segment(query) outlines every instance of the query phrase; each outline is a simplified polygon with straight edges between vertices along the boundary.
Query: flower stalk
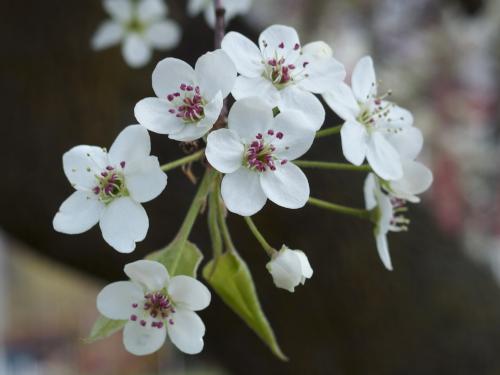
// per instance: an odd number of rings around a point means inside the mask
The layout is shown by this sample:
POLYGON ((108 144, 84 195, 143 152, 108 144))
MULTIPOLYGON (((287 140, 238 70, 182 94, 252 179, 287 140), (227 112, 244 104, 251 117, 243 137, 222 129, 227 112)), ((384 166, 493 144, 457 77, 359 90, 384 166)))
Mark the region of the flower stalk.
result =
POLYGON ((161 166, 161 169, 166 172, 167 171, 171 170, 189 163, 196 161, 200 159, 204 156, 204 149, 202 149, 192 154, 165 164, 161 166))
POLYGON ((299 160, 293 161, 297 166, 305 168, 312 168, 334 170, 343 170, 354 171, 367 172, 371 171, 371 167, 367 164, 358 166, 351 164, 347 163, 329 162, 317 161, 299 160))
POLYGON ((320 138, 323 137, 340 133, 341 129, 343 125, 337 125, 339 126, 330 127, 316 132, 316 138, 320 138))
POLYGON ((276 252, 276 251, 265 239, 261 233, 258 229, 253 221, 250 216, 245 216, 244 218, 250 230, 262 247, 271 258, 276 252))
POLYGON ((315 198, 311 197, 307 200, 309 204, 317 207, 333 211, 363 219, 371 220, 372 213, 369 210, 354 208, 333 203, 322 200, 315 198))
POLYGON ((225 22, 224 18, 225 14, 225 8, 223 7, 222 0, 214 0, 215 14, 214 40, 215 46, 216 49, 221 48, 221 43, 225 33, 225 22))

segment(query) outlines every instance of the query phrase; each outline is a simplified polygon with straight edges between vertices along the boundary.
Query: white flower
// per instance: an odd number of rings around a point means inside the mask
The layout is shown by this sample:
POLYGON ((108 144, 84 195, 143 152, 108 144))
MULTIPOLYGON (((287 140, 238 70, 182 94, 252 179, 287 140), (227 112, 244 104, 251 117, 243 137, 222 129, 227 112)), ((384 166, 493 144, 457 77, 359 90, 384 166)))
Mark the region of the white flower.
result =
POLYGON ((259 48, 247 38, 237 32, 229 32, 222 41, 222 49, 226 51, 235 64, 239 75, 231 94, 238 100, 246 97, 257 96, 262 98, 273 106, 292 108, 302 111, 307 118, 312 129, 316 131, 322 126, 325 115, 323 106, 313 93, 323 93, 341 83, 345 76, 344 66, 332 57, 328 47, 322 42, 301 46, 297 33, 293 28, 281 25, 274 25, 261 32, 259 39, 259 48))
POLYGON ((421 132, 413 126, 413 117, 410 112, 388 101, 383 100, 385 96, 377 96, 377 84, 372 60, 369 56, 361 58, 355 67, 351 79, 352 89, 345 84, 338 85, 331 91, 323 95, 326 102, 345 122, 341 131, 341 136, 343 153, 346 159, 355 165, 359 165, 366 159, 377 175, 386 180, 396 180, 401 178, 403 174, 401 158, 401 152, 413 155, 407 158, 413 159, 420 150, 423 142, 421 132))
POLYGON ((223 104, 223 100, 230 92, 234 85, 236 77, 236 68, 225 52, 219 49, 205 54, 198 59, 194 69, 184 61, 174 58, 167 58, 159 62, 152 75, 152 85, 157 98, 146 98, 137 103, 134 111, 137 119, 142 125, 154 132, 162 134, 169 134, 169 138, 180 141, 191 141, 201 137, 210 130, 219 117, 223 104))
POLYGON ((271 274, 274 282, 277 287, 293 292, 296 286, 300 284, 304 285, 306 279, 311 278, 313 274, 313 271, 310 265, 307 257, 304 252, 297 250, 292 250, 283 245, 280 251, 274 254, 271 261, 267 263, 266 267, 271 274))
POLYGON ((174 21, 166 19, 167 7, 163 0, 103 0, 103 6, 112 18, 105 21, 101 24, 91 40, 93 50, 101 50, 122 43, 122 53, 125 60, 128 65, 135 68, 141 67, 148 63, 151 57, 153 48, 162 50, 174 48, 180 42, 181 31, 178 25, 174 21))
POLYGON ((150 155, 150 139, 147 130, 138 124, 127 127, 119 134, 108 153, 100 147, 83 145, 74 147, 63 155, 63 167, 66 176, 76 191, 63 202, 53 220, 53 226, 56 231, 68 234, 77 234, 85 232, 98 223, 105 241, 119 252, 127 253, 135 250, 135 243, 145 238, 149 224, 147 214, 140 203, 150 201, 163 191, 167 183, 167 176, 161 169, 157 158, 150 155))
POLYGON ((189 354, 197 354, 203 349, 204 343, 205 325, 195 312, 206 308, 210 303, 211 295, 208 289, 200 282, 189 276, 180 275, 170 278, 167 270, 161 263, 147 260, 140 260, 124 266, 124 271, 131 281, 121 281, 112 283, 106 286, 97 296, 97 308, 101 314, 108 318, 118 320, 128 320, 123 330, 123 342, 126 350, 135 355, 146 355, 158 351, 165 341, 167 334, 174 345, 183 352, 189 354))
POLYGON ((260 210, 268 199, 283 207, 290 208, 299 208, 305 205, 309 196, 309 186, 306 176, 296 165, 290 162, 304 154, 312 144, 315 132, 304 126, 304 118, 300 112, 291 110, 282 112, 273 118, 272 107, 259 98, 247 98, 238 101, 233 105, 228 116, 228 128, 216 130, 209 134, 207 141, 206 156, 211 165, 219 171, 226 174, 222 181, 221 191, 222 197, 229 211, 245 216, 251 216, 260 210))
MULTIPOLYGON (((213 28, 215 24, 215 9, 213 0, 189 0, 188 3, 187 9, 189 16, 193 17, 198 15, 199 13, 203 12, 207 23, 213 28)), ((238 15, 247 13, 251 6, 252 0, 223 0, 223 6, 225 10, 225 19, 226 23, 233 18, 238 15)))

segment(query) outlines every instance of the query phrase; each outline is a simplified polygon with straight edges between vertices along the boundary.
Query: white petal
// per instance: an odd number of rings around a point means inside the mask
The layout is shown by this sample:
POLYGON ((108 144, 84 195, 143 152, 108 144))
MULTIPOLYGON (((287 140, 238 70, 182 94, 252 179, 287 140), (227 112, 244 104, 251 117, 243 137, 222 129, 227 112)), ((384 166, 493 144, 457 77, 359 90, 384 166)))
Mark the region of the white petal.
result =
POLYGON ((158 262, 149 260, 139 260, 125 265, 124 270, 125 274, 134 282, 142 286, 144 290, 149 292, 161 290, 169 283, 169 275, 167 270, 164 265, 158 262))
POLYGON ((262 76, 252 77, 238 76, 235 82, 235 84, 231 92, 233 96, 236 100, 239 100, 250 97, 259 97, 273 107, 278 106, 280 99, 280 93, 272 83, 266 78, 262 76))
MULTIPOLYGON (((309 262, 307 257, 303 251, 299 250, 293 250, 298 257, 300 261, 302 273, 303 278, 311 278, 313 274, 313 270, 309 262)), ((304 284, 304 281, 302 281, 302 284, 304 284)))
POLYGON ((142 160, 131 163, 125 165, 124 171, 126 187, 129 192, 131 197, 137 202, 141 203, 150 201, 159 195, 165 188, 167 184, 167 175, 161 170, 158 158, 154 156, 150 156, 142 160))
POLYGON ((173 324, 167 324, 167 328, 170 339, 172 342, 178 349, 187 354, 196 354, 202 351, 204 345, 203 338, 205 331, 205 327, 202 320, 200 318, 195 312, 182 309, 176 309, 176 311, 172 316, 173 324))
POLYGON ((265 204, 267 199, 260 185, 258 173, 250 170, 245 167, 242 167, 235 172, 224 176, 221 186, 221 195, 228 210, 234 213, 244 216, 251 216, 261 210, 265 204))
POLYGON ((377 175, 385 180, 396 180, 402 177, 403 173, 402 169, 401 160, 399 154, 393 146, 385 139, 383 135, 378 132, 371 133, 371 135, 366 152, 366 157, 371 167, 377 175))
POLYGON ((359 101, 364 103, 370 98, 376 94, 377 90, 377 85, 375 73, 372 60, 370 56, 365 56, 359 60, 354 68, 352 75, 351 82, 352 88, 355 96, 359 101))
POLYGON ((108 155, 101 147, 83 145, 74 147, 63 155, 63 166, 64 172, 69 181, 75 189, 90 190, 97 185, 97 181, 94 175, 99 175, 105 168, 108 164, 108 155))
POLYGON ((423 146, 424 139, 421 131, 417 128, 412 126, 413 127, 404 128, 397 132, 396 133, 390 132, 386 134, 386 138, 397 151, 402 158, 411 159, 415 159, 420 152, 423 146))
POLYGON ((277 52, 286 59, 291 61, 299 55, 300 51, 300 43, 298 35, 294 28, 282 25, 272 25, 267 28, 260 34, 258 43, 264 57, 267 59, 275 57, 277 52))
POLYGON ((281 132, 284 136, 280 139, 275 137, 272 142, 276 149, 275 155, 281 159, 293 160, 303 155, 310 149, 315 137, 315 131, 310 128, 306 119, 301 112, 294 110, 285 110, 278 114, 273 120, 270 127, 275 133, 281 132))
POLYGON ((141 356, 151 354, 159 350, 165 341, 167 330, 164 326, 160 329, 155 327, 151 327, 149 324, 144 327, 140 325, 138 321, 130 321, 125 324, 123 335, 123 342, 127 351, 135 355, 141 356))
POLYGON ((194 278, 183 275, 178 275, 171 279, 168 286, 168 292, 177 306, 183 308, 194 311, 203 310, 210 304, 211 295, 206 286, 194 278))
POLYGON ((131 1, 127 0, 104 0, 103 5, 106 11, 115 19, 121 21, 128 21, 132 18, 132 14, 133 10, 131 1))
POLYGON ((333 57, 333 51, 330 46, 326 43, 322 41, 317 41, 308 43, 302 47, 303 54, 310 56, 315 59, 322 59, 329 58, 333 57))
POLYGON ((390 185, 392 192, 396 197, 414 202, 419 202, 419 198, 415 196, 424 192, 431 186, 433 179, 432 171, 421 163, 410 160, 404 160, 402 164, 403 168, 403 176, 401 179, 391 182, 390 185))
POLYGON ((360 112, 360 108, 355 98, 351 88, 343 82, 340 83, 323 94, 323 98, 329 107, 340 117, 346 121, 354 121, 360 112))
POLYGON ((149 22, 153 20, 163 18, 167 13, 167 7, 163 0, 139 0, 137 7, 137 15, 138 19, 144 22, 149 22))
POLYGON ((143 66, 147 64, 151 58, 152 53, 151 48, 146 42, 142 36, 136 33, 132 33, 127 35, 122 46, 122 53, 125 60, 128 65, 133 68, 138 68, 143 66))
POLYGON ((382 233, 376 234, 376 244, 378 253, 380 258, 387 270, 388 270, 392 271, 393 269, 388 246, 386 233, 382 233))
POLYGON ((299 167, 289 162, 282 166, 278 166, 275 171, 268 171, 260 174, 261 187, 268 199, 281 206, 287 208, 295 209, 303 207, 306 203, 309 197, 310 190, 307 178, 299 167))
POLYGON ((91 41, 91 45, 94 50, 101 50, 112 46, 118 44, 121 40, 123 36, 123 27, 118 23, 114 21, 108 20, 101 23, 101 24, 93 36, 91 41))
POLYGON ((163 20, 163 21, 152 23, 147 29, 145 33, 145 37, 150 43, 154 48, 161 50, 170 49, 174 48, 179 44, 181 37, 181 30, 178 24, 170 20, 163 20))
POLYGON ((306 124, 311 130, 316 131, 320 129, 324 122, 325 118, 325 111, 322 104, 314 94, 294 87, 290 87, 282 91, 281 102, 279 106, 280 110, 293 109, 302 112, 306 119, 306 124))
POLYGON ((174 107, 165 99, 153 98, 144 98, 135 105, 134 112, 135 116, 138 122, 149 130, 161 134, 168 134, 178 132, 183 128, 184 124, 183 120, 176 116, 176 113, 170 113, 169 110, 174 107))
POLYGON ((149 156, 151 148, 149 134, 145 127, 138 125, 131 125, 123 129, 117 137, 110 148, 109 153, 109 160, 112 165, 117 165, 124 161, 129 164, 136 161, 141 160, 149 156))
POLYGON ((371 210, 377 206, 376 194, 375 193, 377 189, 379 189, 377 181, 377 178, 374 173, 369 173, 366 178, 364 184, 364 193, 365 207, 367 210, 371 210))
POLYGON ((104 240, 117 251, 124 253, 130 253, 135 249, 136 243, 143 240, 146 236, 149 225, 148 217, 142 205, 127 197, 122 197, 114 200, 106 206, 103 212, 99 223, 104 240))
POLYGON ((206 157, 210 164, 221 173, 232 173, 242 166, 242 159, 244 151, 244 147, 236 133, 229 129, 220 129, 210 133, 207 138, 206 157))
POLYGON ((387 116, 386 116, 381 119, 388 127, 395 128, 407 128, 413 125, 413 115, 407 110, 392 103, 386 101, 382 101, 381 106, 383 107, 390 106, 391 108, 387 116))
POLYGON ((169 135, 170 139, 182 142, 189 142, 193 141, 202 137, 209 131, 211 127, 203 126, 199 126, 195 124, 186 124, 180 131, 169 135))
POLYGON ((240 138, 246 143, 253 141, 258 133, 264 133, 269 127, 273 119, 272 107, 268 105, 265 101, 257 97, 252 97, 236 101, 231 108, 228 117, 228 127, 237 133, 240 138))
POLYGON ((366 155, 368 140, 368 134, 364 126, 355 121, 348 121, 341 127, 341 132, 342 150, 345 157, 348 161, 356 165, 361 165, 366 155))
POLYGON ((229 56, 235 65, 238 72, 244 76, 249 77, 257 77, 261 75, 264 70, 264 66, 262 62, 262 56, 257 46, 251 41, 240 33, 234 32, 228 32, 222 40, 222 48, 229 56))
POLYGON ((179 59, 175 58, 165 58, 157 64, 152 75, 152 83, 153 89, 157 97, 165 99, 170 94, 180 91, 180 84, 195 85, 195 75, 194 71, 190 65, 179 59))
POLYGON ((195 74, 201 90, 202 96, 206 99, 210 100, 212 98, 220 91, 223 99, 230 93, 234 86, 237 74, 235 65, 226 53, 223 50, 219 49, 212 52, 207 52, 198 59, 195 66, 195 74))
POLYGON ((140 302, 144 299, 144 293, 140 287, 132 282, 128 281, 118 281, 110 284, 103 288, 97 297, 97 308, 100 313, 109 319, 122 320, 129 319, 134 310, 132 304, 140 302))
POLYGON ((337 85, 339 85, 344 79, 346 74, 344 66, 339 62, 332 58, 327 59, 323 59, 310 62, 304 69, 306 77, 298 81, 297 85, 305 90, 315 93, 323 93, 330 90, 337 85))
POLYGON ((104 204, 98 200, 94 193, 89 193, 81 191, 76 191, 63 202, 53 220, 53 226, 56 231, 68 234, 77 234, 85 232, 94 226, 99 220, 104 204))

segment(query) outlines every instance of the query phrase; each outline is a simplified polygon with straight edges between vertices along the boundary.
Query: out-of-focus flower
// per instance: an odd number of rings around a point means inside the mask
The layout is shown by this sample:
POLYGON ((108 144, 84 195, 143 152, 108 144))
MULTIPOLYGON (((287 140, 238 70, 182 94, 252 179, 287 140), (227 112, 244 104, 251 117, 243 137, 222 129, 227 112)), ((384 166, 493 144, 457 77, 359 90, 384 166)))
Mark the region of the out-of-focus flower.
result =
POLYGON ((280 251, 273 255, 271 261, 267 263, 266 267, 271 274, 274 282, 277 287, 293 292, 295 288, 300 284, 304 285, 306 279, 312 278, 313 271, 306 255, 300 250, 292 250, 283 245, 280 251))
POLYGON ((413 126, 413 117, 410 112, 384 99, 386 95, 377 96, 377 87, 375 73, 371 57, 365 56, 357 63, 352 74, 352 89, 344 83, 338 85, 323 96, 328 105, 345 121, 341 131, 341 136, 343 153, 347 160, 356 165, 360 165, 366 158, 376 174, 385 180, 396 180, 402 178, 403 172, 401 158, 401 153, 410 154, 412 159, 416 156, 422 147, 423 139, 420 130, 413 126))
POLYGON ((281 25, 273 25, 262 32, 259 38, 258 47, 246 37, 236 32, 229 32, 222 41, 222 47, 232 59, 240 76, 237 78, 235 86, 231 92, 237 100, 247 97, 257 96, 262 98, 273 106, 292 108, 300 106, 305 116, 313 119, 308 122, 315 125, 313 130, 317 130, 322 125, 324 117, 324 109, 315 94, 323 93, 334 88, 342 82, 345 76, 345 70, 342 64, 333 58, 323 43, 316 43, 302 46, 294 28, 281 25))
MULTIPOLYGON (((207 23, 213 28, 215 24, 215 9, 213 0, 189 0, 188 3, 187 8, 189 16, 194 17, 203 12, 207 23)), ((223 0, 223 6, 225 10, 225 21, 229 22, 231 19, 240 14, 244 14, 248 12, 252 4, 252 0, 223 0)))
POLYGON ((191 141, 201 137, 210 130, 219 117, 223 104, 223 99, 227 96, 234 85, 237 73, 234 64, 224 51, 219 49, 205 54, 198 59, 194 69, 184 61, 174 58, 167 58, 159 62, 152 75, 152 84, 157 98, 146 98, 137 103, 134 112, 138 121, 148 129, 154 132, 162 134, 169 134, 169 138, 180 141, 191 141))
POLYGON ((206 308, 210 303, 211 295, 208 289, 200 282, 189 276, 180 275, 170 278, 167 269, 160 263, 148 260, 139 260, 125 266, 124 271, 131 281, 121 281, 112 283, 106 286, 97 296, 97 307, 100 313, 108 318, 116 320, 128 320, 123 330, 123 342, 126 350, 135 355, 146 355, 158 351, 165 341, 167 334, 174 345, 183 352, 189 354, 197 354, 203 350, 205 329, 204 323, 195 312, 206 308))
POLYGON ((268 199, 283 207, 290 208, 299 208, 305 205, 309 196, 309 185, 305 175, 292 161, 305 153, 311 147, 315 133, 304 125, 307 121, 301 112, 291 110, 282 112, 273 118, 272 107, 262 99, 253 97, 237 101, 232 107, 228 117, 228 128, 217 130, 209 134, 207 141, 206 156, 211 165, 220 172, 226 174, 222 181, 221 194, 229 211, 245 216, 250 216, 262 209, 268 199))
POLYGON ((181 35, 181 30, 177 23, 166 18, 167 12, 167 7, 163 0, 103 0, 103 6, 111 18, 102 23, 92 38, 91 45, 94 50, 101 50, 121 43, 123 56, 127 64, 134 68, 142 67, 150 61, 153 49, 164 50, 173 48, 178 45, 181 35))
POLYGON ((85 232, 98 223, 105 241, 119 252, 128 253, 134 250, 137 242, 145 238, 149 225, 148 215, 140 203, 152 200, 163 191, 167 183, 167 175, 161 170, 157 157, 150 155, 150 138, 146 129, 138 124, 127 127, 120 133, 108 152, 100 147, 83 145, 74 147, 63 155, 63 167, 66 176, 76 191, 63 202, 53 220, 53 226, 56 231, 68 234, 77 234, 85 232))

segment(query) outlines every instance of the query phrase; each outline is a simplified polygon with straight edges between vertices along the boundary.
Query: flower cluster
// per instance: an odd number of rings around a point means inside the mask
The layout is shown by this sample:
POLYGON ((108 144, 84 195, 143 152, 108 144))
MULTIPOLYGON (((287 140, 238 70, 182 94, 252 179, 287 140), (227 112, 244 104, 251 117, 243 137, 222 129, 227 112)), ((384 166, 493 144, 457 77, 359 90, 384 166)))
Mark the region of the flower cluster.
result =
MULTIPOLYGON (((136 355, 149 354, 159 349, 167 337, 183 352, 193 354, 202 351, 205 326, 195 312, 208 306, 211 297, 208 289, 192 277, 199 263, 191 260, 181 275, 182 263, 181 252, 187 252, 187 237, 205 199, 209 202, 209 226, 215 259, 203 275, 227 302, 229 291, 219 289, 234 281, 224 275, 222 285, 213 280, 226 253, 233 254, 232 262, 240 262, 226 226, 225 210, 243 216, 249 228, 270 258, 267 268, 276 286, 292 292, 314 274, 305 252, 290 249, 285 245, 278 251, 269 245, 250 217, 260 211, 268 200, 284 208, 298 209, 310 204, 373 221, 378 252, 386 268, 392 269, 386 236, 388 232, 406 230, 410 221, 403 216, 407 202, 418 203, 418 195, 428 189, 433 180, 430 170, 415 160, 423 146, 422 134, 413 124, 413 118, 410 112, 387 100, 390 92, 380 95, 371 57, 364 57, 355 65, 349 85, 345 83, 346 69, 333 56, 332 50, 326 43, 318 41, 302 45, 295 30, 289 26, 273 25, 262 32, 256 45, 238 32, 229 32, 222 41, 221 48, 200 56, 194 67, 177 58, 166 58, 158 63, 152 74, 152 87, 156 96, 143 99, 136 104, 134 112, 139 125, 131 125, 122 131, 109 150, 93 146, 76 146, 63 156, 64 171, 75 191, 61 206, 52 223, 56 231, 71 234, 82 233, 98 223, 105 241, 119 252, 131 252, 146 235, 149 225, 147 216, 141 204, 158 196, 166 188, 167 178, 165 171, 205 158, 208 162, 206 174, 174 244, 163 251, 161 256, 128 264, 124 271, 131 280, 112 283, 103 289, 97 299, 98 311, 108 319, 126 321, 123 336, 125 348, 136 355), (316 137, 340 132, 343 154, 351 164, 342 163, 341 168, 369 172, 364 187, 366 209, 351 208, 310 197, 309 181, 300 167, 337 168, 339 163, 303 161, 297 159, 309 151, 316 137), (206 147, 179 160, 160 166, 157 158, 150 155, 149 130, 180 142, 205 141, 206 147), (342 125, 321 130, 325 117, 325 110, 317 95, 321 95, 330 108, 345 121, 342 125), (227 99, 230 94, 236 100, 229 109, 227 99)), ((140 0, 133 11, 125 0, 107 0, 104 4, 115 20, 96 36, 96 43, 101 46, 110 41, 110 29, 120 27, 137 28, 129 38, 150 38, 157 23, 151 22, 145 26, 139 22, 166 13, 160 0, 140 0)), ((196 14, 206 2, 190 1, 190 9, 196 14)), ((246 311, 245 321, 253 306, 232 306, 235 311, 246 311)), ((244 285, 231 291, 254 290, 253 286, 244 285)), ((144 56, 134 59, 137 64, 146 60, 144 56)), ((239 295, 234 301, 249 301, 239 295)), ((247 268, 240 264, 238 272, 247 268)))

